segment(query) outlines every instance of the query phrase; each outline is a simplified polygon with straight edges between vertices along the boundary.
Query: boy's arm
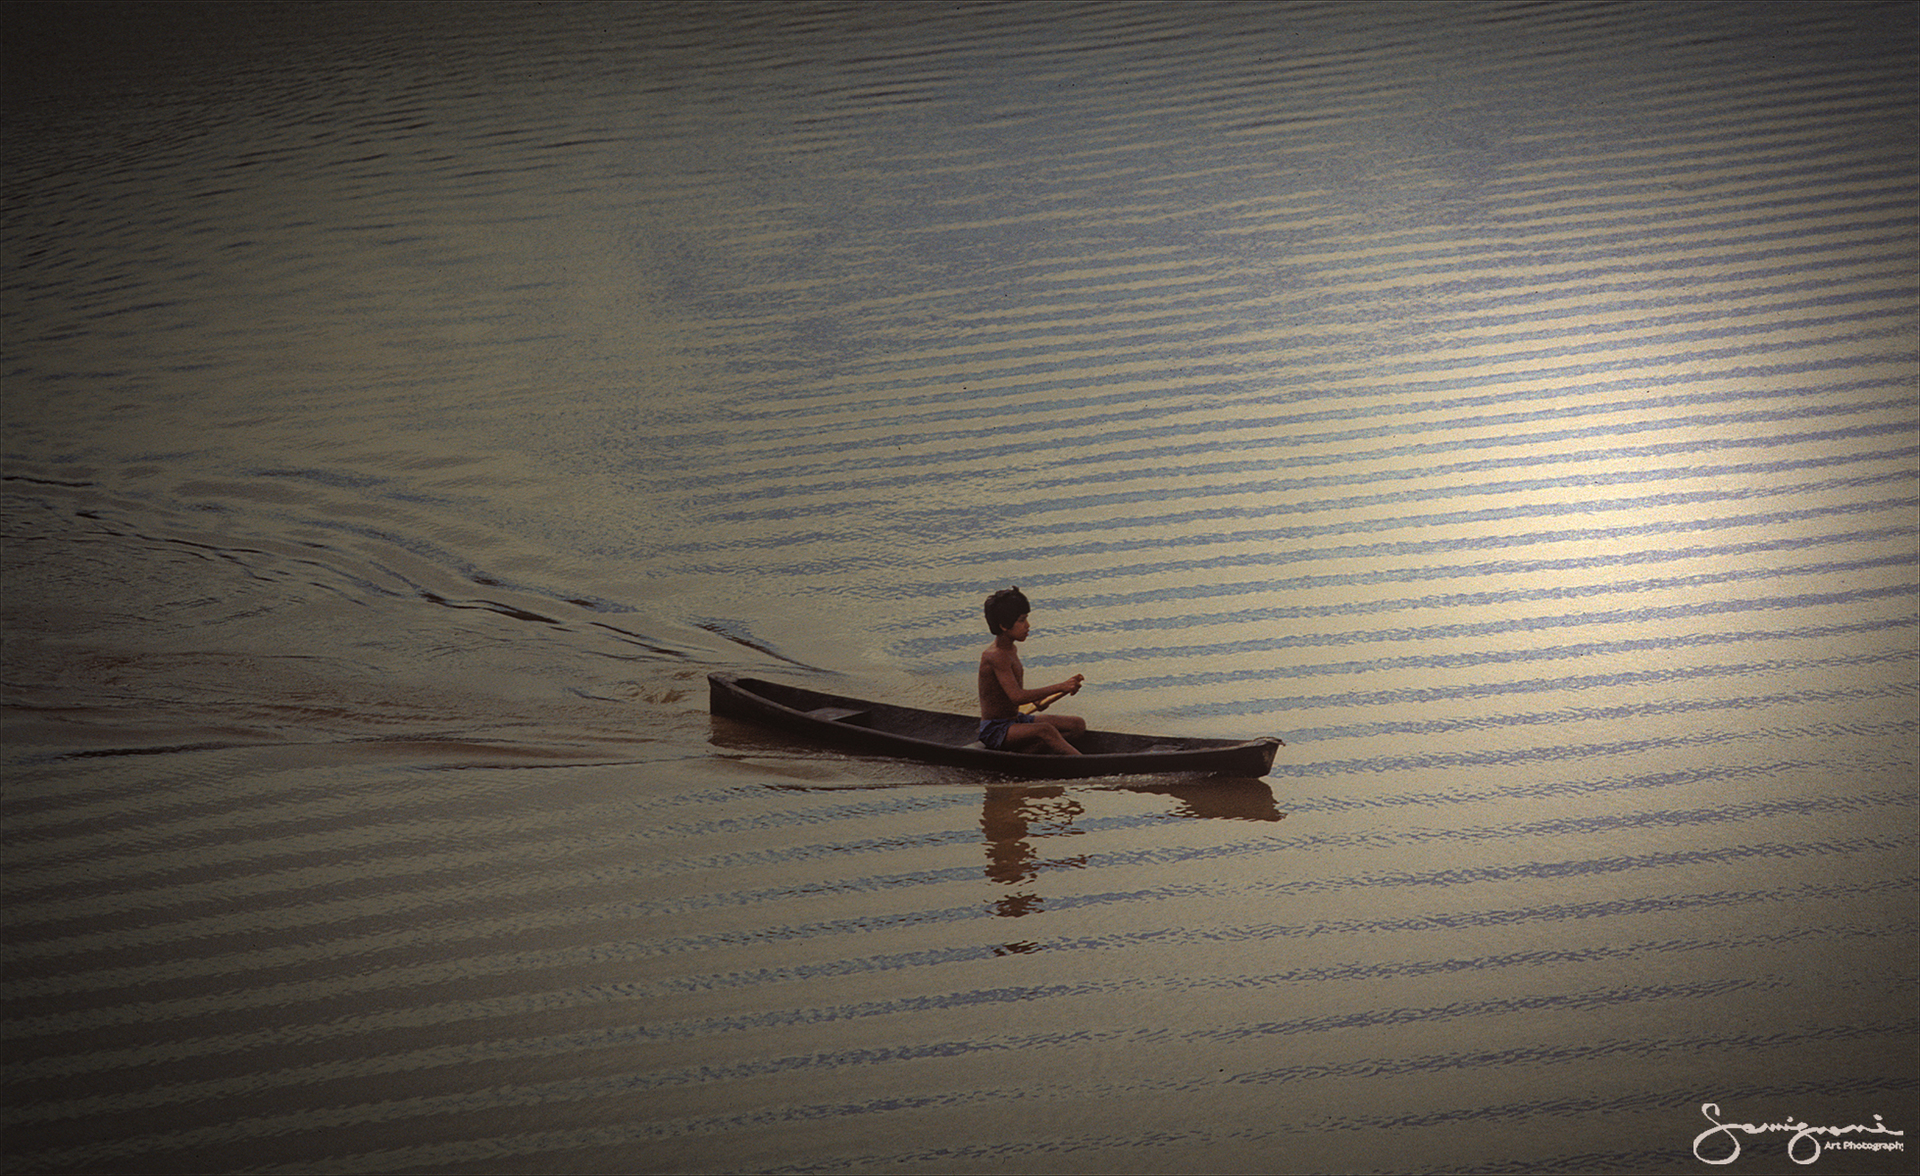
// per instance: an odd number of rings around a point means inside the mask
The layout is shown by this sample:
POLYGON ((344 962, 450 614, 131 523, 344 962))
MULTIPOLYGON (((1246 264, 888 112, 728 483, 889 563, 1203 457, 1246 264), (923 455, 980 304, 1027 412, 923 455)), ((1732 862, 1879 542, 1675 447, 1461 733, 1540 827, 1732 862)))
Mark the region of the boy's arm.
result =
POLYGON ((1014 675, 1009 660, 994 658, 992 664, 997 681, 1009 700, 1016 705, 1039 702, 1056 694, 1075 694, 1081 687, 1085 676, 1077 674, 1064 681, 1050 686, 1034 689, 1027 688, 1020 684, 1014 675))

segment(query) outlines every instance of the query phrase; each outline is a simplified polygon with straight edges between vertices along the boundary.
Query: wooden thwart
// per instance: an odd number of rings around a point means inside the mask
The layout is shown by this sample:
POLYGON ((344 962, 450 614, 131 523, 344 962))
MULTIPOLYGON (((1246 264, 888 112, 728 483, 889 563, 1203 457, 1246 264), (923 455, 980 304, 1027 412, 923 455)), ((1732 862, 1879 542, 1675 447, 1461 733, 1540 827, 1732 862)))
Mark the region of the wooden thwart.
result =
POLYGON ((832 706, 824 706, 806 711, 808 717, 830 722, 848 722, 870 718, 871 712, 855 708, 832 706))

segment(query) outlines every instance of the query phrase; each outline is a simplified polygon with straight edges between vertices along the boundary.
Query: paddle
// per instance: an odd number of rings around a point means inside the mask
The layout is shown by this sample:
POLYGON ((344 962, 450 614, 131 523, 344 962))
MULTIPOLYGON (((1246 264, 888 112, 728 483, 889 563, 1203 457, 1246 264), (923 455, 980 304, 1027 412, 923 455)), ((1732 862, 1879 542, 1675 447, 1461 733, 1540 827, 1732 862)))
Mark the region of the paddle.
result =
POLYGON ((1060 691, 1048 695, 1037 702, 1020 705, 1018 709, 1021 714, 1032 714, 1048 708, 1054 703, 1067 696, 1068 692, 1060 691))

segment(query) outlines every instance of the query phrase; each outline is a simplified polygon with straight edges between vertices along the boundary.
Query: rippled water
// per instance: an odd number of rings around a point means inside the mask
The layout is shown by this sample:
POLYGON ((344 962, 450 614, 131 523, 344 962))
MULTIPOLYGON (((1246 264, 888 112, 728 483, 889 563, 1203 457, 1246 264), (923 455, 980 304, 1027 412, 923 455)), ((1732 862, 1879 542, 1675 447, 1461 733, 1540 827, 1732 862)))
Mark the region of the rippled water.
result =
MULTIPOLYGON (((1815 5, 93 6, 8 9, 4 422, 6 1150, 14 1170, 1703 1170, 1704 1102, 1729 1121, 1920 1127, 1913 950, 1920 669, 1920 416, 1914 8, 1815 5), (1076 708, 1100 727, 1288 740, 1265 781, 1111 780, 1041 788, 832 753, 706 715, 705 674, 716 668, 966 710, 983 594, 1011 582, 1035 598, 1034 673, 1089 676, 1076 708)), ((1780 1133, 1744 1137, 1730 1172, 1796 1170, 1780 1133)), ((1822 1169, 1897 1172, 1904 1157, 1828 1149, 1822 1169)))

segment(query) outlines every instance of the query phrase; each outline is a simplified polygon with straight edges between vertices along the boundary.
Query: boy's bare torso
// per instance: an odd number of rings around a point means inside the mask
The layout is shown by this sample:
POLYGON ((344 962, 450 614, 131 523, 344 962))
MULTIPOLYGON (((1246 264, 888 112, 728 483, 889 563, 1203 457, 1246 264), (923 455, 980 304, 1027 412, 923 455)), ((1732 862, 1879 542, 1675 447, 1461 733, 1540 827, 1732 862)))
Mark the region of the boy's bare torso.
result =
POLYGON ((1001 681, 1000 672, 1003 667, 1009 670, 1016 685, 1024 688, 1024 668, 1015 649, 1001 649, 997 643, 982 652, 978 669, 978 692, 981 718, 986 719, 1000 719, 1013 718, 1019 714, 1019 707, 1008 695, 1001 681))

